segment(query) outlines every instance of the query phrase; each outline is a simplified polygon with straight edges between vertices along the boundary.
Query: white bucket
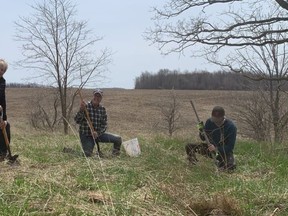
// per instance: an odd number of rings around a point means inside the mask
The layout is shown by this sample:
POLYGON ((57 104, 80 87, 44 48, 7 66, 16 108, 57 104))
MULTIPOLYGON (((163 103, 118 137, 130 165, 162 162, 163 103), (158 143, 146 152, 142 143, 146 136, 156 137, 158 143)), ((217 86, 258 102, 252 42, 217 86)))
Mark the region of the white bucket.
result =
POLYGON ((132 157, 136 157, 140 155, 141 153, 140 146, 137 138, 132 139, 127 141, 125 141, 121 144, 123 145, 125 150, 128 155, 132 157))

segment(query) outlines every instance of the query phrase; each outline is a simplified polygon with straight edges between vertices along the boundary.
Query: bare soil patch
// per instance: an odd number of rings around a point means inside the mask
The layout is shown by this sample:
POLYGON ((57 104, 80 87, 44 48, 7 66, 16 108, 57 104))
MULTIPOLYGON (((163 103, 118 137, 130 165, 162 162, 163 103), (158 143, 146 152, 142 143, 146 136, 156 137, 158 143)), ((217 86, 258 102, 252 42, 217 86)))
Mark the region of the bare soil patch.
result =
MULTIPOLYGON (((108 121, 109 127, 109 131, 123 135, 126 140, 141 135, 147 137, 156 134, 168 132, 166 131, 161 131, 154 126, 163 120, 159 108, 159 104, 168 104, 171 99, 171 90, 136 90, 114 89, 104 89, 104 97, 102 102, 106 106, 109 117, 108 121)), ((204 121, 209 117, 212 109, 216 105, 220 105, 224 107, 228 118, 232 118, 237 122, 235 118, 237 115, 233 109, 235 98, 241 98, 245 92, 231 91, 207 91, 185 90, 174 90, 178 101, 180 104, 180 111, 181 118, 179 122, 180 129, 175 132, 175 136, 190 136, 195 132, 196 118, 189 100, 193 100, 200 118, 204 121)), ((40 96, 48 98, 50 89, 26 88, 7 88, 6 92, 7 102, 7 111, 8 117, 14 132, 32 132, 33 130, 29 124, 30 113, 34 105, 32 100, 40 96)), ((85 89, 82 93, 85 101, 91 100, 93 90, 85 89)), ((75 114, 78 109, 80 98, 75 105, 75 114)), ((78 129, 72 119, 72 128, 78 129)))

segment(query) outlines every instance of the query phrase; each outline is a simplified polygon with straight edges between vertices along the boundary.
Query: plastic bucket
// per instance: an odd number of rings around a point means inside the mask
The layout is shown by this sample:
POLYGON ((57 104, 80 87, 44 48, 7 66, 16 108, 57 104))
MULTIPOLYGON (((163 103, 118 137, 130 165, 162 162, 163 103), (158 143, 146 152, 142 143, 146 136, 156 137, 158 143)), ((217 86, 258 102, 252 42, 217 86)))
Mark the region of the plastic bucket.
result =
POLYGON ((137 138, 132 139, 127 141, 124 141, 122 144, 127 154, 128 155, 132 157, 136 157, 140 155, 141 153, 140 146, 137 138))

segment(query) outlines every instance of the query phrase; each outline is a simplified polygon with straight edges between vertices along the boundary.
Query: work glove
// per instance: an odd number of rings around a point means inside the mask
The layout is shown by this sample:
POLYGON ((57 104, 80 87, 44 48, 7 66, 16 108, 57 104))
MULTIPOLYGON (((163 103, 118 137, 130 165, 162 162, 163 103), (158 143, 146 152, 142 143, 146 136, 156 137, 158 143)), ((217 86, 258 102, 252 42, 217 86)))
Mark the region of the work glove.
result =
POLYGON ((204 124, 202 120, 201 122, 200 122, 196 125, 199 131, 202 132, 203 132, 204 128, 204 124))

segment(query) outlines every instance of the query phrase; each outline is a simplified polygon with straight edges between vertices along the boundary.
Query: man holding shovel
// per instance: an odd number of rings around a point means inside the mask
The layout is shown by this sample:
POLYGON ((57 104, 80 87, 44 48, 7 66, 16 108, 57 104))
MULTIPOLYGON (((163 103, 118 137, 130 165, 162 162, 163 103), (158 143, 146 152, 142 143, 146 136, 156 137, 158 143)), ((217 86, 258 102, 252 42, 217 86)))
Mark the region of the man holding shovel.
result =
POLYGON ((236 169, 233 152, 236 140, 237 129, 234 123, 230 120, 225 117, 225 111, 223 107, 219 106, 215 106, 212 111, 211 118, 207 119, 207 120, 204 126, 203 122, 198 122, 198 126, 200 137, 204 142, 205 138, 204 135, 209 139, 204 143, 198 144, 194 144, 190 143, 186 145, 186 151, 188 159, 191 164, 196 164, 197 160, 195 153, 198 153, 215 159, 216 164, 220 170, 229 171, 236 169))
POLYGON ((99 157, 101 155, 98 142, 113 143, 112 156, 116 156, 120 155, 120 150, 122 142, 122 138, 118 135, 106 132, 107 126, 107 116, 106 109, 101 103, 103 95, 103 91, 99 89, 93 90, 93 97, 91 101, 86 104, 81 97, 80 109, 74 118, 75 122, 79 125, 79 132, 82 148, 84 152, 85 156, 89 157, 92 156, 93 151, 95 144, 97 144, 99 157))

